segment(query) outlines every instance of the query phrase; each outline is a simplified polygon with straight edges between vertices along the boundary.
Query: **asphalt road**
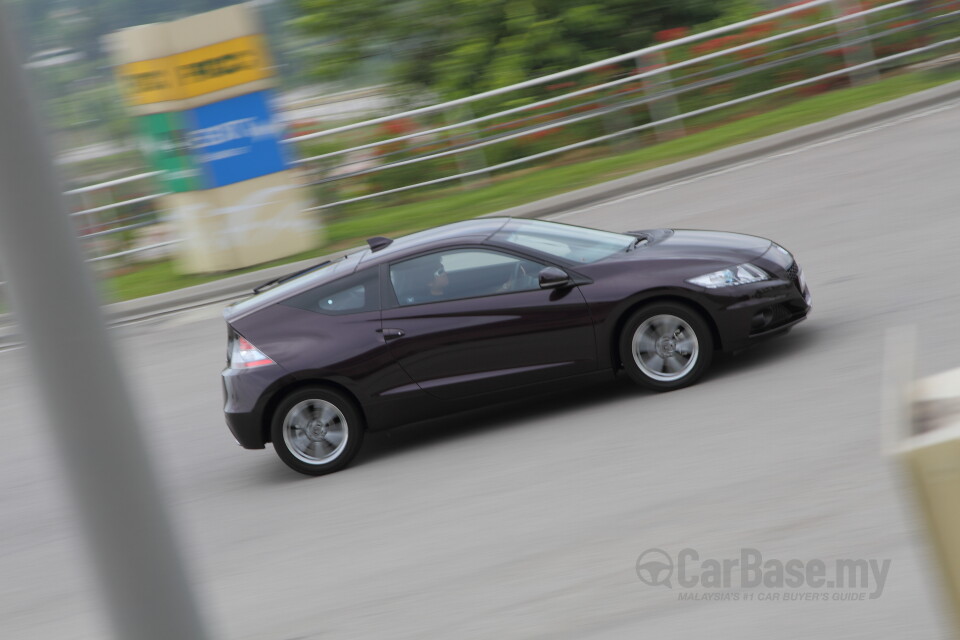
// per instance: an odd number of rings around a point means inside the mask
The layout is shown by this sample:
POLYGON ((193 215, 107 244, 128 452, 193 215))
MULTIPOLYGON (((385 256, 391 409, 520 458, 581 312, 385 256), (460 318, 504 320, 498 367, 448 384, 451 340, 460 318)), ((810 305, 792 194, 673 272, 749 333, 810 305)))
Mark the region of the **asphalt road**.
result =
MULTIPOLYGON (((960 366, 960 250, 960 106, 885 127, 563 217, 565 221, 619 230, 665 226, 732 230, 772 237, 798 255, 814 294, 814 313, 787 337, 717 363, 700 385, 663 396, 637 390, 625 382, 373 435, 353 467, 329 477, 309 480, 285 469, 271 451, 245 452, 234 445, 221 418, 218 374, 224 359, 225 332, 217 310, 209 308, 114 330, 203 606, 216 636, 230 639, 399 638, 946 638, 948 625, 933 566, 899 468, 881 455, 883 348, 888 327, 917 326, 919 374, 960 366), (705 558, 736 558, 744 547, 759 549, 765 559, 889 559, 890 568, 880 597, 856 602, 831 599, 875 590, 742 588, 718 589, 643 584, 634 567, 640 553, 655 546, 673 555, 688 546, 705 558), (687 600, 680 595, 720 593, 738 594, 738 600, 687 600), (783 601, 794 593, 827 594, 827 601, 783 601)), ((0 396, 4 441, 0 454, 0 634, 5 638, 103 638, 109 635, 47 430, 41 421, 22 349, 0 353, 0 396)))

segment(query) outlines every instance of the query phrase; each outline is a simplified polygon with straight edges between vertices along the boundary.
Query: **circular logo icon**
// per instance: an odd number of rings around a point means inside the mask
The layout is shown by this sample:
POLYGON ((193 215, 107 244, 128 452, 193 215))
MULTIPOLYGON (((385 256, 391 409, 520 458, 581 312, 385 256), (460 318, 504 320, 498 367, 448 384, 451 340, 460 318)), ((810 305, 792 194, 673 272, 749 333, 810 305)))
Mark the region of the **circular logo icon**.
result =
POLYGON ((636 571, 639 579, 646 584, 653 586, 665 585, 668 589, 673 587, 670 581, 673 573, 674 565, 672 557, 661 549, 654 548, 644 551, 638 558, 636 564, 636 571))

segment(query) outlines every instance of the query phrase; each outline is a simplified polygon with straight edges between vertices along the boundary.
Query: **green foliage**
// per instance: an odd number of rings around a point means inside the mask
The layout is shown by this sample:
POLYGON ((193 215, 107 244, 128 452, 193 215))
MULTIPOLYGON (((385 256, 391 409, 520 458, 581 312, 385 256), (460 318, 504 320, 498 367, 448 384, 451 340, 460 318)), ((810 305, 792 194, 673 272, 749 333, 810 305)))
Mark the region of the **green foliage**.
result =
POLYGON ((382 59, 389 80, 409 85, 429 86, 447 99, 472 94, 649 46, 656 31, 701 23, 721 16, 727 6, 741 7, 747 0, 596 0, 586 3, 575 0, 396 0, 390 3, 379 0, 297 0, 303 15, 297 24, 308 33, 329 39, 325 53, 317 61, 317 74, 327 78, 338 78, 355 71, 365 60, 382 59))

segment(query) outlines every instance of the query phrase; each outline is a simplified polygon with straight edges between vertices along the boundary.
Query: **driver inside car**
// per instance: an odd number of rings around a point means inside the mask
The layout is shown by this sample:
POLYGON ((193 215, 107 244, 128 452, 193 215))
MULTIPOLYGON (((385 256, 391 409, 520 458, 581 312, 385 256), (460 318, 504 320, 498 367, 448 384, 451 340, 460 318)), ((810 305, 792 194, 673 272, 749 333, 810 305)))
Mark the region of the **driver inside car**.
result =
POLYGON ((449 278, 443 266, 441 259, 437 256, 436 260, 424 261, 416 261, 403 270, 401 277, 402 285, 398 287, 400 302, 404 304, 420 304, 442 299, 449 284, 449 278))

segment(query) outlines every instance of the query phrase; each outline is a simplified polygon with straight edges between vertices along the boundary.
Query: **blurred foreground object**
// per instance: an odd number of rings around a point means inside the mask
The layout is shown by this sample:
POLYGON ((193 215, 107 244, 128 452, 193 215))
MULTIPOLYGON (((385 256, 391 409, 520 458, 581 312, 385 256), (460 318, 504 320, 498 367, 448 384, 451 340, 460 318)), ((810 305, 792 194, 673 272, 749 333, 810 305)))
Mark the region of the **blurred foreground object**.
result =
POLYGON ((155 170, 163 171, 164 207, 172 212, 177 236, 182 240, 177 249, 178 269, 186 273, 222 272, 265 262, 313 249, 317 242, 315 216, 306 211, 306 201, 282 146, 282 129, 273 105, 273 70, 254 10, 246 5, 237 5, 167 23, 157 23, 123 29, 113 35, 116 70, 131 110, 136 115, 143 148, 155 170))
POLYGON ((74 231, 61 194, 63 189, 54 172, 48 143, 42 134, 36 104, 25 83, 4 8, 0 7, 0 115, 4 124, 0 129, 0 261, 13 295, 14 308, 39 382, 43 408, 52 428, 59 459, 39 460, 37 473, 49 473, 45 466, 63 465, 86 534, 117 638, 145 640, 198 640, 206 637, 141 436, 140 426, 106 333, 90 271, 84 266, 74 231))
POLYGON ((911 337, 904 335, 890 341, 891 345, 901 353, 888 360, 889 373, 898 369, 901 380, 887 392, 893 396, 890 411, 894 420, 889 449, 904 466, 910 479, 933 549, 936 562, 947 588, 948 605, 952 612, 954 636, 960 639, 960 368, 916 380, 909 379, 911 355, 905 345, 912 345, 911 337))

